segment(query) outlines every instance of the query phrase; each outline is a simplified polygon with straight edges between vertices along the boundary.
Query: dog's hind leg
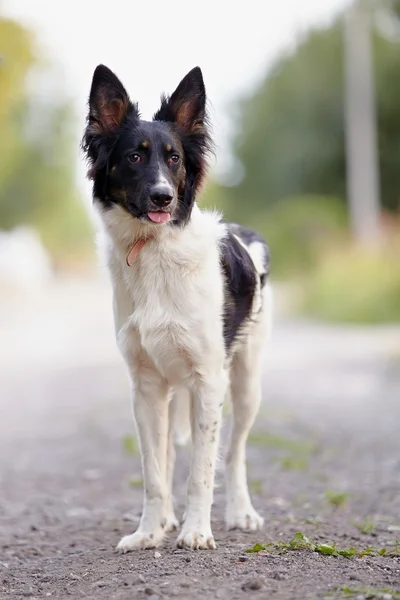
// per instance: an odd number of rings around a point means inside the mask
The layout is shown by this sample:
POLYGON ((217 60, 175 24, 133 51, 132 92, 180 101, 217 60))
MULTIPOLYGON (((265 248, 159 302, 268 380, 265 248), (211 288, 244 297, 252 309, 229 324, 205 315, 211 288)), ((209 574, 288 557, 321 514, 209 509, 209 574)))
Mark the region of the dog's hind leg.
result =
POLYGON ((165 513, 167 521, 165 527, 166 532, 173 531, 179 527, 179 522, 175 515, 173 503, 173 478, 176 454, 175 447, 175 443, 181 446, 185 444, 190 435, 190 396, 188 391, 184 389, 175 389, 172 394, 169 406, 169 423, 168 444, 167 467, 167 497, 165 513))
POLYGON ((233 423, 229 448, 226 461, 226 490, 227 500, 225 521, 228 529, 258 530, 263 526, 263 519, 253 508, 248 489, 246 466, 246 444, 248 435, 258 413, 261 400, 262 352, 266 336, 269 306, 264 306, 253 325, 248 336, 236 352, 232 360, 231 371, 231 387, 230 394, 233 407, 233 423))

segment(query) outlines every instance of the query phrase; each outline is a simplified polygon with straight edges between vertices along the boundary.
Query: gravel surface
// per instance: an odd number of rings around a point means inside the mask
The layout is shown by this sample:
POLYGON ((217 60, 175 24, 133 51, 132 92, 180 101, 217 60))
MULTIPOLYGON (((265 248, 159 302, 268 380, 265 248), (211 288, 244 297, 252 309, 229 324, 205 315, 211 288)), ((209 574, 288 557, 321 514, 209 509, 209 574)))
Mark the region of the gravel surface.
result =
MULTIPOLYGON (((219 468, 213 515, 213 531, 219 548, 215 551, 176 551, 174 533, 160 549, 120 555, 113 550, 122 535, 133 532, 139 519, 142 499, 140 461, 134 445, 126 442, 133 433, 127 375, 114 347, 108 289, 101 280, 85 282, 62 282, 31 297, 28 309, 25 294, 12 297, 3 294, 0 309, 2 332, 0 355, 0 598, 155 599, 275 598, 284 600, 314 598, 378 598, 386 600, 400 597, 400 559, 396 541, 400 536, 400 330, 387 328, 363 329, 335 328, 308 323, 291 323, 278 316, 275 338, 266 359, 263 406, 250 440, 248 454, 249 476, 255 507, 266 519, 264 530, 258 533, 225 532, 223 526, 224 495, 222 462, 219 468), (345 550, 354 547, 359 554, 351 558, 315 552, 321 546, 345 550), (308 538, 302 543, 290 542, 298 531, 308 538), (257 553, 245 553, 257 543, 266 547, 257 553)), ((178 514, 183 515, 189 450, 179 449, 175 485, 178 514)), ((223 439, 230 421, 227 413, 223 439)))

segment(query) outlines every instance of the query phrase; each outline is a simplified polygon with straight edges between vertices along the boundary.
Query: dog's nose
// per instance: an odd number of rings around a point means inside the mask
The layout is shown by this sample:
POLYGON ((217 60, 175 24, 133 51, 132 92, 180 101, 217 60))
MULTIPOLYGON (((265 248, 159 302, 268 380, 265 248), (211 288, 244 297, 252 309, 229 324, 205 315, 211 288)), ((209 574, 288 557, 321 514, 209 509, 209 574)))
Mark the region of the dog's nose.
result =
POLYGON ((171 202, 173 198, 170 187, 164 187, 156 186, 150 190, 150 198, 153 203, 157 206, 161 208, 168 206, 171 202))

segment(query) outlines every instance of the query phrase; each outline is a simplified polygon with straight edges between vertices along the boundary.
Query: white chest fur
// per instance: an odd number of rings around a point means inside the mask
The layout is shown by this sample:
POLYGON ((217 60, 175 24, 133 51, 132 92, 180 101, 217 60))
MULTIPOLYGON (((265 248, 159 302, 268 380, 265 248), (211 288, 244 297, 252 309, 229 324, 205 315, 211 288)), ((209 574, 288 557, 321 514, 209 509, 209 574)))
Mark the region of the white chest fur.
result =
POLYGON ((219 221, 218 215, 201 211, 195 206, 190 222, 183 228, 160 227, 141 249, 132 266, 128 267, 125 260, 128 247, 137 236, 137 231, 126 231, 136 222, 129 216, 129 223, 114 212, 121 209, 113 209, 102 215, 106 228, 106 252, 114 293, 114 314, 117 336, 123 332, 123 353, 134 357, 144 353, 171 385, 184 383, 194 371, 204 375, 214 368, 218 368, 224 359, 223 328, 223 280, 221 274, 219 251, 219 242, 224 233, 224 226, 219 221))

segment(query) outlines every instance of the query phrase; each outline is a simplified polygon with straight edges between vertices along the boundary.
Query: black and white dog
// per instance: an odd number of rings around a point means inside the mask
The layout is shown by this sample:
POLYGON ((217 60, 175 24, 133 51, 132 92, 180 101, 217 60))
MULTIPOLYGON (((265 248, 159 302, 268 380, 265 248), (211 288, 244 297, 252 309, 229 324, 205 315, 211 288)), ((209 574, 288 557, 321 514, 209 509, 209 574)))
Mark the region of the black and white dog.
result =
POLYGON ((90 163, 89 178, 93 180, 93 197, 104 226, 104 244, 113 290, 113 309, 118 346, 126 362, 132 382, 134 411, 140 445, 145 490, 143 511, 138 531, 121 539, 117 549, 125 552, 140 548, 153 548, 161 543, 166 533, 180 527, 173 508, 172 485, 175 455, 174 442, 192 436, 192 456, 184 521, 177 540, 177 546, 194 549, 216 548, 210 522, 216 460, 224 399, 230 393, 234 411, 232 431, 226 466, 227 505, 226 527, 247 530, 258 530, 264 522, 252 506, 247 485, 245 448, 248 434, 258 412, 261 396, 262 349, 268 330, 271 298, 268 283, 268 248, 260 236, 237 225, 223 223, 219 214, 199 210, 195 198, 205 176, 210 142, 206 111, 206 96, 201 70, 197 67, 188 73, 171 96, 162 98, 161 106, 151 122, 141 120, 137 105, 132 103, 120 80, 104 65, 95 69, 89 100, 89 113, 82 145, 90 163))

